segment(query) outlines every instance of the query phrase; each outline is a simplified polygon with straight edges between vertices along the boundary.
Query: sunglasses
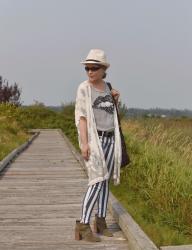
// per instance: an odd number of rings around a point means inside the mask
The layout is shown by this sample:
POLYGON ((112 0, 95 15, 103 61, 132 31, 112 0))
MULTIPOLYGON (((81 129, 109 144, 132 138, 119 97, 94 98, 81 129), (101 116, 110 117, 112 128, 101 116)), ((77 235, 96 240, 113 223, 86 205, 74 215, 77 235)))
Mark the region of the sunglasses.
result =
POLYGON ((94 71, 96 71, 100 69, 102 67, 90 67, 86 66, 85 69, 85 71, 89 72, 89 70, 94 71))

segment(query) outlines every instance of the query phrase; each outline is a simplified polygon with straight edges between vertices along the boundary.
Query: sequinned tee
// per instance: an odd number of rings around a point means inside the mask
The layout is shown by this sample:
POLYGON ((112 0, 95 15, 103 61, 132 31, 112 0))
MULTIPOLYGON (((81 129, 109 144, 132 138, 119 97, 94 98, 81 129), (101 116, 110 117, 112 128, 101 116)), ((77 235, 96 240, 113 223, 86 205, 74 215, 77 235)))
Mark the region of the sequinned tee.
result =
POLYGON ((93 110, 96 123, 97 130, 107 131, 114 130, 114 105, 113 100, 111 95, 110 90, 106 83, 105 82, 105 87, 104 91, 99 90, 95 88, 95 87, 91 85, 91 89, 92 105, 93 110))

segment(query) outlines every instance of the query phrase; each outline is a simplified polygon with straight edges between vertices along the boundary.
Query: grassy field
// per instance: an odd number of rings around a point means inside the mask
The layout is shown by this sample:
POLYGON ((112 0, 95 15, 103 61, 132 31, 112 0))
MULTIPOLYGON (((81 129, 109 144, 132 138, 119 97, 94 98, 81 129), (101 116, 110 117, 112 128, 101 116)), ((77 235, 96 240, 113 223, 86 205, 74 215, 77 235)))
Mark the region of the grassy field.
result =
POLYGON ((18 109, 8 104, 6 105, 0 105, 0 161, 14 149, 18 147, 18 146, 22 144, 30 137, 26 130, 25 130, 15 118, 18 114, 18 109))
POLYGON ((119 199, 132 215, 142 226, 144 230, 153 240, 158 246, 163 245, 172 245, 192 243, 192 164, 192 120, 188 119, 161 119, 149 118, 147 119, 129 120, 123 122, 123 129, 132 161, 131 165, 122 170, 121 181, 121 185, 116 187, 111 184, 111 190, 119 199))
MULTIPOLYGON (((192 243, 192 157, 192 119, 143 118, 135 120, 123 120, 122 125, 130 157, 132 161, 131 165, 121 170, 121 184, 117 186, 110 185, 111 190, 149 236, 158 246, 184 244, 192 243)), ((77 133, 74 120, 74 104, 63 106, 62 112, 56 112, 40 105, 36 105, 25 108, 24 107, 16 108, 9 105, 0 105, 0 145, 1 159, 14 148, 18 145, 22 143, 28 138, 27 129, 34 128, 61 128, 78 150, 77 133)))

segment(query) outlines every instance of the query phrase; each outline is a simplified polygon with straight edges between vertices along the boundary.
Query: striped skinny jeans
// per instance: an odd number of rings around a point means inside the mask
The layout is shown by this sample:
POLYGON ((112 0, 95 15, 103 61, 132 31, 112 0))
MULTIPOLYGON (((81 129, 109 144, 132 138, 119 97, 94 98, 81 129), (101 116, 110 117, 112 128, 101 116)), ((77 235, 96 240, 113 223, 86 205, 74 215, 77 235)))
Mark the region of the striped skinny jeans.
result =
POLYGON ((109 173, 109 179, 94 184, 88 187, 87 192, 86 192, 83 200, 82 209, 82 213, 80 221, 82 223, 89 223, 92 211, 97 200, 97 213, 99 217, 106 217, 106 213, 108 201, 109 191, 109 181, 111 176, 113 172, 114 164, 114 135, 113 135, 109 137, 105 136, 99 136, 102 147, 103 150, 106 163, 109 173))

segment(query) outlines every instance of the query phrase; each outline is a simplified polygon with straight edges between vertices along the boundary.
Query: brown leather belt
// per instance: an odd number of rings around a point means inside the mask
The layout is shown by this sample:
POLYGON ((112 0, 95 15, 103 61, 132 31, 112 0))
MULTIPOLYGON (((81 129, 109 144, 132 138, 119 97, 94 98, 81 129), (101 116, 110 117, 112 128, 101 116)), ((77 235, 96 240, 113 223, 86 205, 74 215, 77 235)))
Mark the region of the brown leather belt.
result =
POLYGON ((97 130, 99 136, 105 136, 110 137, 114 135, 114 131, 103 131, 97 130))

